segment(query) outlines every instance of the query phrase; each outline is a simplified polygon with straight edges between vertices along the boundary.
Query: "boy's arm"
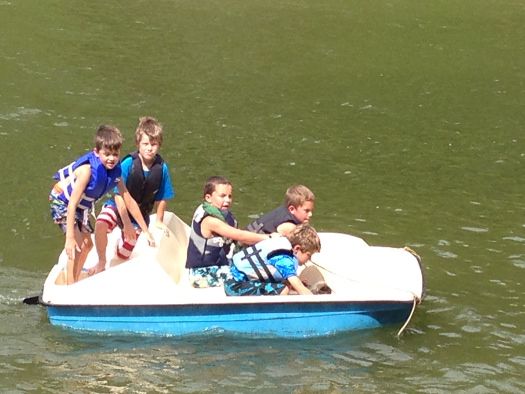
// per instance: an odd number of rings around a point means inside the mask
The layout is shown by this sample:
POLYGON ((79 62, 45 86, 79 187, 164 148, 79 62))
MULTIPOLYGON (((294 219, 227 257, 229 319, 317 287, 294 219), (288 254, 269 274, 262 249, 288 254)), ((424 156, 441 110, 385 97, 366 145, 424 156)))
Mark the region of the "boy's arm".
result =
POLYGON ((210 216, 206 216, 202 222, 202 229, 203 235, 207 238, 209 238, 215 234, 227 238, 240 242, 247 245, 251 245, 269 238, 269 235, 265 234, 260 234, 238 229, 229 225, 217 218, 210 216))
POLYGON ((296 226, 294 223, 290 222, 284 222, 277 226, 276 231, 282 235, 286 236, 289 233, 294 230, 296 226))
POLYGON ((75 224, 76 210, 83 194, 89 182, 91 174, 91 167, 87 164, 79 167, 75 170, 75 176, 76 178, 67 208, 66 225, 66 235, 65 248, 67 256, 71 260, 75 258, 75 252, 77 247, 75 237, 75 224))
POLYGON ((135 200, 133 199, 122 180, 118 181, 117 186, 119 193, 122 197, 124 201, 126 207, 139 225, 142 231, 147 238, 150 246, 155 246, 155 242, 153 238, 143 217, 139 207, 135 200))
POLYGON ((287 279, 287 280, 291 287, 298 293, 302 295, 310 295, 314 294, 302 283, 298 276, 292 276, 287 279))
POLYGON ((123 198, 119 194, 115 194, 114 198, 117 208, 119 214, 122 221, 123 227, 123 231, 126 239, 133 240, 133 242, 136 238, 136 233, 134 228, 129 217, 127 209, 123 198))
POLYGON ((162 166, 162 179, 160 187, 156 194, 156 198, 158 198, 156 210, 156 226, 166 231, 167 231, 167 226, 163 223, 164 218, 164 214, 167 208, 167 201, 173 199, 175 195, 171 179, 169 170, 168 166, 165 161, 162 166))
POLYGON ((167 205, 167 201, 165 200, 161 200, 157 202, 156 217, 156 223, 157 227, 161 228, 165 228, 166 227, 163 222, 164 216, 164 214, 166 210, 167 205))

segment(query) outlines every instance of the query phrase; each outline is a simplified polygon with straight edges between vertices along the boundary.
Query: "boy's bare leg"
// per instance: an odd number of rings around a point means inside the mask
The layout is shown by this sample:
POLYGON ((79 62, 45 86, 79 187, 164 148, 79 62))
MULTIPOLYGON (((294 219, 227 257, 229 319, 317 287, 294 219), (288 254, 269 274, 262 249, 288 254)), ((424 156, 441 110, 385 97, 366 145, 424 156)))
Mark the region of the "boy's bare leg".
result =
POLYGON ((88 253, 89 253, 93 246, 93 242, 91 240, 91 235, 83 233, 82 238, 80 245, 80 252, 76 255, 76 259, 75 282, 79 280, 81 275, 82 269, 87 258, 88 253))
POLYGON ((65 271, 66 277, 66 284, 69 285, 75 283, 74 275, 75 267, 75 259, 72 259, 68 258, 66 268, 66 273, 65 271))
POLYGON ((73 259, 68 258, 66 269, 66 284, 69 285, 73 284, 78 281, 79 274, 82 268, 83 261, 81 260, 82 256, 82 249, 84 242, 84 236, 79 230, 75 228, 75 239, 76 245, 73 259), (82 248, 78 251, 78 245, 82 248))
POLYGON ((108 241, 108 223, 101 221, 96 221, 95 228, 95 244, 98 257, 98 261, 97 265, 89 270, 88 273, 90 276, 96 274, 105 270, 106 262, 106 252, 108 241))

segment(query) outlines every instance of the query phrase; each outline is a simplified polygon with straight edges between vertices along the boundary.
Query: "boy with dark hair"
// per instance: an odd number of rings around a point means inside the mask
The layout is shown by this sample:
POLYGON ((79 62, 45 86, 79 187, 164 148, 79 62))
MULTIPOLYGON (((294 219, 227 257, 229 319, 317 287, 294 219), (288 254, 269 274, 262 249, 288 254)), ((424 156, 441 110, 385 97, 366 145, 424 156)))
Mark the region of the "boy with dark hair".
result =
POLYGON ((119 162, 120 151, 123 140, 120 131, 115 127, 107 125, 100 125, 96 132, 94 149, 60 170, 54 175, 55 183, 49 197, 52 218, 60 227, 65 235, 65 250, 68 258, 65 275, 66 284, 72 284, 78 281, 87 255, 93 244, 91 240, 93 228, 89 220, 89 214, 92 210, 96 201, 116 186, 121 195, 125 205, 147 235, 150 243, 155 244, 147 230, 147 226, 143 219, 138 206, 129 193, 121 179, 121 168, 119 162))
POLYGON ((194 287, 213 287, 222 285, 229 273, 229 262, 228 257, 233 241, 237 241, 246 245, 250 245, 270 237, 264 234, 257 234, 237 228, 237 223, 230 209, 232 201, 233 186, 229 180, 220 176, 212 176, 207 181, 204 187, 203 197, 204 201, 197 207, 192 220, 190 238, 187 253, 186 268, 190 268, 190 279, 194 287))

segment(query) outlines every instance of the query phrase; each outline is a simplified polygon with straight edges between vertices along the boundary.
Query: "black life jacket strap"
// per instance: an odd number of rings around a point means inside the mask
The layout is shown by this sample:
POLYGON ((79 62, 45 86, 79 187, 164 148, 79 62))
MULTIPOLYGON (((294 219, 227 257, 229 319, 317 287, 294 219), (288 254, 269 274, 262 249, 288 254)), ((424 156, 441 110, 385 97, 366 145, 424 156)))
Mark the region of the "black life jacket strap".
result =
POLYGON ((272 282, 276 282, 276 281, 265 262, 262 258, 260 254, 261 250, 256 248, 255 245, 251 247, 247 248, 242 251, 244 255, 241 259, 246 259, 249 263, 256 274, 258 278, 261 282, 265 282, 269 281, 272 282), (253 261, 253 257, 256 257, 261 267, 264 271, 268 279, 266 280, 264 276, 254 260, 253 261))

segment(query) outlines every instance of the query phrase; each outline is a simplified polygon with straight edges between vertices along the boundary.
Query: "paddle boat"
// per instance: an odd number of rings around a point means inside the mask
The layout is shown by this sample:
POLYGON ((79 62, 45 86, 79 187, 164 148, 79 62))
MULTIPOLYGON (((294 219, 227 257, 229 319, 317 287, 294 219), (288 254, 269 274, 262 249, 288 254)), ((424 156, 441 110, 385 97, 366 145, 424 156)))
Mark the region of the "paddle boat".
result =
MULTIPOLYGON (((156 227, 154 214, 151 218, 151 230, 156 242, 156 247, 149 246, 145 237, 140 236, 129 260, 123 261, 114 256, 119 229, 109 234, 106 270, 93 276, 84 275, 83 279, 72 285, 64 285, 64 273, 67 259, 64 250, 45 281, 39 303, 46 307, 51 324, 72 329, 111 333, 115 332, 170 336, 195 335, 214 333, 235 333, 252 336, 309 337, 329 335, 345 331, 368 329, 395 324, 402 325, 399 333, 405 328, 424 294, 424 282, 420 258, 408 248, 395 248, 370 246, 361 238, 339 233, 319 233, 322 252, 314 254, 300 275, 306 284, 325 283, 331 290, 331 294, 274 296, 226 296, 222 287, 206 288, 192 288, 185 264, 190 227, 172 212, 166 212, 164 220, 165 229, 156 227)), ((86 259, 85 269, 98 263, 94 247, 86 259)))

